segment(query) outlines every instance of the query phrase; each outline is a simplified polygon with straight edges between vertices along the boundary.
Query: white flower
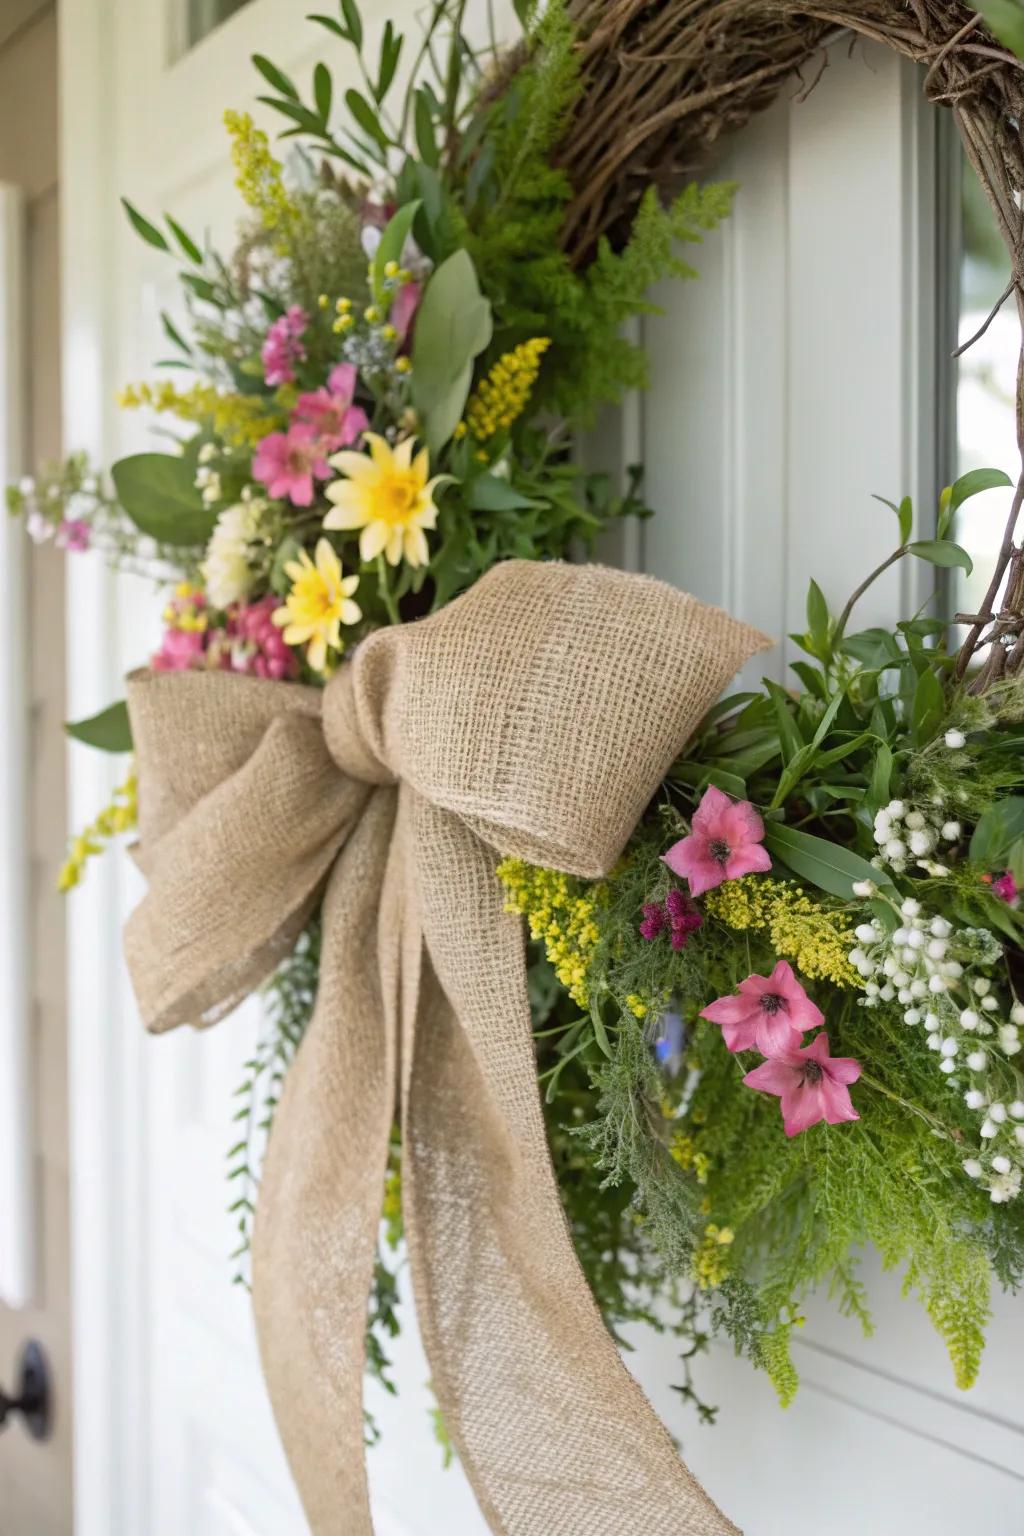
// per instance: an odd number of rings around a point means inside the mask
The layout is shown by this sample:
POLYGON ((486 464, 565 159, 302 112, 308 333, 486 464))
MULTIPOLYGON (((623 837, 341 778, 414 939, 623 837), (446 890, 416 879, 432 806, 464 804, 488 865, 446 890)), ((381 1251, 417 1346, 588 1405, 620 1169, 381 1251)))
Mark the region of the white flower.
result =
POLYGON ((931 934, 938 939, 945 939, 949 938, 952 932, 952 926, 944 917, 938 916, 933 918, 929 926, 931 934))
POLYGON ((950 842, 955 842, 960 838, 962 829, 960 823, 956 821, 948 821, 943 824, 941 831, 943 839, 950 842))
POLYGON ((994 1172, 1001 1175, 1009 1173, 1012 1165, 1009 1159, 1004 1155, 1000 1154, 993 1157, 991 1165, 994 1172))
POLYGON ((1005 1105, 997 1101, 992 1104, 989 1108, 989 1118, 998 1124, 1005 1123, 1007 1116, 1007 1111, 1005 1105))
POLYGON ((886 808, 883 814, 887 815, 890 819, 901 819, 905 814, 905 805, 903 801, 894 798, 886 808))
POLYGON ((897 863, 903 860, 907 851, 906 846, 900 839, 893 839, 886 843, 883 850, 886 858, 893 863, 897 863))
POLYGON ((877 937, 874 929, 871 924, 864 923, 859 925, 855 929, 855 936, 863 943, 873 943, 877 937))
POLYGON ((1012 1025, 1004 1026, 999 1028, 999 1042, 1004 1055, 1011 1056, 1017 1054, 1021 1048, 1019 1037, 1016 1027, 1012 1025))
POLYGON ((1009 1106, 1009 1113, 1015 1119, 1020 1120, 1024 1120, 1024 1100, 1017 1099, 1011 1102, 1009 1106))
POLYGON ((945 1057, 950 1058, 955 1057, 959 1049, 958 1041, 953 1037, 947 1037, 941 1044, 941 1054, 945 1057))
POLYGON ((984 1139, 992 1139, 996 1137, 998 1133, 997 1128, 991 1120, 986 1118, 981 1127, 980 1134, 984 1139))
POLYGON ((988 1011, 994 1011, 998 1009, 999 1005, 999 1000, 995 995, 990 993, 982 997, 981 1002, 982 1008, 988 1011))
POLYGON ((874 881, 867 879, 854 882, 852 888, 853 894, 861 898, 868 898, 874 895, 877 891, 877 887, 874 881))
POLYGON ((957 729, 950 729, 945 734, 944 739, 946 747, 951 750, 958 750, 963 748, 966 744, 966 738, 963 732, 957 729))
POLYGON ((981 977, 973 978, 970 984, 972 989, 978 997, 983 997, 990 992, 991 986, 991 982, 987 977, 981 977))
POLYGON ((27 515, 25 527, 29 537, 34 544, 42 544, 54 536, 56 526, 36 507, 27 515))
POLYGON ((970 1177, 974 1179, 981 1177, 983 1170, 982 1164, 976 1159, 972 1158, 968 1158, 963 1161, 962 1166, 964 1171, 970 1177))
POLYGON ((975 1111, 979 1110, 985 1107, 985 1096, 979 1089, 969 1089, 964 1096, 965 1102, 968 1108, 975 1111))
POLYGON ((225 608, 233 603, 244 601, 252 590, 254 575, 249 562, 250 546, 259 534, 261 517, 266 503, 255 499, 229 506, 218 516, 201 569, 209 602, 213 608, 225 608))
POLYGON ((1024 1024, 1024 1004, 1018 1001, 1013 1004, 1010 1011, 1010 1018, 1013 1023, 1019 1025, 1024 1024))
POLYGON ((917 857, 923 857, 931 852, 935 844, 935 834, 929 829, 911 832, 909 840, 910 849, 917 857))
POLYGON ((993 1203, 1006 1203, 1013 1199, 1019 1194, 1022 1180, 1021 1170, 1018 1168, 992 1181, 990 1188, 990 1197, 993 1203))
POLYGON ((984 1070, 986 1063, 986 1054, 982 1051, 972 1051, 967 1058, 967 1065, 972 1071, 979 1072, 984 1070))
POLYGON ((929 958, 936 960, 941 960, 945 957, 947 950, 947 944, 945 939, 934 938, 929 941, 926 952, 929 958))
POLYGON ((970 1009, 964 1009, 960 1015, 960 1024, 965 1030, 972 1031, 976 1029, 979 1022, 979 1015, 974 1011, 970 1009))
POLYGON ((945 1056, 940 1062, 940 1070, 946 1074, 950 1074, 955 1071, 956 1067, 955 1061, 945 1056))
POLYGON ((912 1008, 908 1008, 904 1015, 904 1020, 907 1025, 916 1025, 921 1022, 922 1016, 919 1010, 912 1008))
POLYGON ((923 813, 918 810, 909 811, 904 819, 907 827, 912 830, 918 830, 923 829, 926 825, 926 819, 923 813))

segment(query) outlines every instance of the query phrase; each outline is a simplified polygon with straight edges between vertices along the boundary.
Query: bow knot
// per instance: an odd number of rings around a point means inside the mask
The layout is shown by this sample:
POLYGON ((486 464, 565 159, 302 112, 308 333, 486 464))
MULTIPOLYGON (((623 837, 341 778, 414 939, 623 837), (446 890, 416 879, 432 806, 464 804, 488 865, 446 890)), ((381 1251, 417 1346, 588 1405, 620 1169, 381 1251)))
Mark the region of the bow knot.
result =
POLYGON ((269 975, 319 906, 323 935, 317 1006, 284 1085, 262 1179, 254 1240, 253 1294, 264 1367, 279 1424, 313 1532, 363 1536, 371 1529, 362 1448, 361 1357, 383 1182, 396 1104, 401 1122, 403 1209, 419 1321, 444 1419, 492 1530, 514 1536, 586 1531, 588 1536, 722 1536, 733 1529, 687 1472, 605 1332, 571 1247, 548 1155, 537 1090, 521 926, 504 910, 495 857, 513 855, 588 877, 610 869, 672 760, 736 668, 766 642, 758 633, 658 582, 596 567, 507 562, 429 620, 372 634, 323 691, 218 672, 133 675, 128 695, 140 782, 140 860, 151 886, 126 928, 126 953, 143 1016, 151 1029, 214 1021, 269 975))

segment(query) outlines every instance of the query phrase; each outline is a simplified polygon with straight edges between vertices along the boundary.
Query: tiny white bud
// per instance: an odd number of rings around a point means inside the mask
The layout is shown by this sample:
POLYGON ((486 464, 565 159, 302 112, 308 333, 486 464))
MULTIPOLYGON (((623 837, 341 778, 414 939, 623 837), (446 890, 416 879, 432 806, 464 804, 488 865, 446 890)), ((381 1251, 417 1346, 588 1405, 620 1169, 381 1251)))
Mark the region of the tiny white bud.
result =
POLYGON ((868 898, 875 894, 877 887, 874 881, 869 879, 854 881, 852 888, 854 895, 863 898, 868 898))
POLYGON ((905 814, 905 803, 901 800, 893 799, 885 809, 884 813, 891 819, 897 820, 902 818, 905 814))
POLYGON ((909 987, 903 987, 898 990, 897 998, 900 1003, 905 1006, 909 1005, 913 1001, 912 993, 909 987))
POLYGON ((955 1061, 949 1058, 943 1058, 940 1062, 940 1069, 943 1073, 950 1074, 955 1071, 956 1065, 955 1061))
POLYGON ((980 1135, 986 1139, 993 1139, 997 1134, 997 1128, 990 1119, 986 1119, 983 1123, 980 1129, 980 1135))
POLYGON ((926 981, 922 977, 917 977, 912 981, 910 989, 912 997, 916 999, 921 999, 927 995, 928 989, 926 981))
POLYGON ((958 821, 951 821, 944 822, 941 831, 943 839, 949 842, 955 842, 960 838, 962 830, 961 825, 958 821))
POLYGON ((926 866, 929 874, 936 878, 941 878, 947 876, 950 872, 948 866, 939 862, 932 862, 926 866))
POLYGON ((920 904, 916 899, 910 898, 906 898, 901 904, 900 910, 902 916, 912 919, 918 917, 921 912, 920 904))
POLYGON ((926 952, 929 957, 936 960, 943 959, 947 951, 947 944, 945 940, 940 938, 932 938, 928 943, 926 952))
POLYGON ((1009 1112, 1012 1118, 1019 1120, 1024 1120, 1024 1100, 1017 1099, 1011 1102, 1009 1106, 1009 1112))
POLYGON ((981 977, 972 978, 970 985, 973 991, 980 997, 984 997, 991 990, 991 983, 989 979, 983 976, 981 977))
POLYGON ((958 1052, 959 1046, 958 1041, 953 1037, 948 1037, 941 1043, 941 1053, 945 1056, 950 1058, 955 1057, 958 1052))
POLYGON ((907 944, 909 937, 909 930, 904 927, 898 927, 892 935, 892 942, 894 946, 903 946, 907 944))
POLYGON ((960 1015, 960 1024, 965 1030, 972 1031, 976 1029, 979 1021, 979 1015, 971 1009, 964 1009, 960 1015))
POLYGON ((993 1157, 991 1166, 993 1170, 1000 1175, 1004 1175, 1010 1172, 1011 1166, 1010 1160, 1002 1154, 993 1157))
POLYGON ((895 959, 890 955, 885 957, 882 967, 885 974, 890 977, 894 977, 899 967, 895 959))
POLYGON ((907 987, 911 979, 909 975, 903 970, 897 970, 892 977, 893 984, 899 989, 907 987))
POLYGON ((979 1089, 969 1089, 964 1096, 965 1102, 968 1108, 975 1111, 982 1109, 985 1105, 985 1096, 979 1089))
POLYGON ((920 859, 930 853, 935 845, 935 836, 929 829, 911 832, 909 839, 909 845, 912 853, 920 859))
POLYGON ((874 998, 878 996, 879 991, 879 987, 877 983, 873 981, 868 981, 864 989, 868 997, 874 998))
POLYGON ((915 928, 910 933, 908 941, 908 945, 912 950, 925 948, 927 941, 925 935, 920 929, 915 928))
POLYGON ((864 943, 873 943, 877 937, 874 929, 871 924, 865 923, 861 923, 855 929, 855 935, 857 939, 864 943))
POLYGON ((906 814, 905 821, 906 826, 912 830, 920 830, 926 826, 926 819, 922 812, 915 810, 911 810, 906 814))
POLYGON ((952 925, 944 918, 939 916, 932 919, 930 926, 930 930, 933 936, 939 939, 946 939, 952 934, 952 925))
POLYGON ((873 838, 876 844, 880 846, 884 845, 889 840, 891 833, 891 825, 887 822, 880 826, 876 824, 873 831, 873 838))
POLYGON ((914 1008, 908 1008, 904 1015, 904 1020, 906 1024, 911 1026, 919 1024, 922 1018, 920 1011, 914 1008))
POLYGON ((1024 1024, 1024 1003, 1017 1001, 1012 1006, 1010 1012, 1010 1018, 1013 1023, 1019 1025, 1024 1024))
POLYGON ((945 734, 944 739, 946 747, 951 750, 958 750, 963 748, 966 744, 966 738, 963 732, 957 729, 950 729, 945 734))
POLYGON ((927 1038, 926 1044, 930 1049, 938 1051, 941 1047, 942 1042, 942 1038, 937 1032, 933 1032, 927 1038))
POLYGON ((885 857, 891 862, 897 863, 903 860, 907 851, 905 844, 900 839, 894 839, 885 843, 884 850, 885 857))
POLYGON ((945 961, 941 967, 941 974, 947 978, 958 979, 963 976, 963 967, 958 961, 945 961))
POLYGON ((967 1065, 972 1071, 979 1072, 983 1071, 986 1065, 987 1058, 983 1051, 972 1051, 967 1058, 967 1065))
POLYGON ((981 1002, 982 1008, 988 1011, 994 1011, 998 1009, 999 1005, 998 999, 995 995, 990 993, 982 997, 981 1002))
POLYGON ((1003 1103, 996 1101, 989 1107, 989 1117, 998 1124, 1004 1123, 1007 1118, 1007 1110, 1003 1103))
POLYGON ((947 985, 945 979, 940 974, 935 974, 930 977, 929 984, 929 991, 934 994, 944 993, 947 989, 947 985))
POLYGON ((968 1158, 963 1161, 962 1166, 964 1171, 970 1177, 974 1179, 981 1177, 983 1170, 982 1164, 976 1159, 972 1158, 968 1158))
POLYGON ((926 1027, 930 1030, 935 1030, 939 1028, 940 1022, 938 1015, 931 1011, 926 1013, 924 1022, 926 1027))
POLYGON ((891 983, 887 983, 880 988, 879 995, 880 999, 887 1002, 892 1000, 895 996, 895 989, 891 983))

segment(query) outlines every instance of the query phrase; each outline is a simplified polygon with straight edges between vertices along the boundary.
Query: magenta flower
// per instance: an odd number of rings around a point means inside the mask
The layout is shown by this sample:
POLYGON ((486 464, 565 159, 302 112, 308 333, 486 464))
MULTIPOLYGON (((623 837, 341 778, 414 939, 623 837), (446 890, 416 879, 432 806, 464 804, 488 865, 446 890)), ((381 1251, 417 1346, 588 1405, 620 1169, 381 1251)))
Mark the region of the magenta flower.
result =
POLYGON ((69 552, 84 552, 90 548, 91 538, 91 530, 88 522, 82 519, 65 519, 58 527, 56 535, 56 542, 58 546, 69 552))
POLYGON ((271 498, 289 498, 295 506, 310 507, 314 498, 314 479, 327 480, 331 472, 326 460, 324 444, 314 427, 308 423, 300 422, 290 426, 287 433, 279 432, 271 433, 260 442, 252 467, 254 476, 266 486, 271 498))
POLYGON ((672 888, 663 902, 648 902, 643 905, 639 931, 644 940, 653 941, 667 928, 670 933, 671 948, 678 951, 685 947, 690 934, 702 925, 703 919, 691 901, 678 889, 672 888))
POLYGON ((739 984, 738 995, 718 999, 703 1010, 700 1016, 721 1025, 726 1046, 732 1052, 756 1048, 765 1056, 776 1056, 799 1047, 805 1030, 823 1025, 825 1017, 808 996, 787 962, 780 959, 770 977, 751 975, 739 984))
POLYGON ((261 350, 265 382, 272 387, 292 382, 295 378, 295 365, 305 359, 306 352, 301 340, 308 323, 308 318, 304 310, 298 305, 293 305, 269 327, 261 350))
POLYGON ((204 667, 207 639, 206 633, 199 630, 182 630, 171 627, 165 631, 160 648, 151 658, 150 665, 154 670, 167 671, 190 670, 204 667))
POLYGON ((351 445, 369 426, 368 418, 362 408, 353 405, 357 371, 354 365, 342 363, 331 370, 326 387, 300 395, 296 404, 293 420, 311 425, 319 437, 325 454, 329 454, 351 445))
POLYGON ((281 601, 272 594, 256 602, 233 609, 228 616, 227 641, 228 664, 231 671, 277 680, 290 680, 298 675, 299 667, 297 655, 284 641, 281 628, 273 624, 272 617, 281 601))
POLYGON ((807 1048, 779 1053, 745 1075, 743 1081, 745 1085, 780 1098, 786 1136, 791 1137, 823 1119, 832 1125, 860 1119, 851 1102, 848 1086, 861 1076, 861 1066, 854 1058, 834 1058, 830 1056, 828 1036, 824 1032, 817 1035, 807 1048))
POLYGON ((691 895, 696 897, 728 880, 737 879, 749 873, 768 871, 772 861, 763 845, 764 829, 762 819, 749 801, 735 802, 714 786, 709 786, 693 816, 691 834, 673 845, 663 857, 672 872, 688 880, 691 895))
POLYGON ((1015 909, 1019 906, 1020 894, 1014 875, 1010 871, 1006 871, 1003 875, 994 880, 991 887, 994 894, 1015 909))

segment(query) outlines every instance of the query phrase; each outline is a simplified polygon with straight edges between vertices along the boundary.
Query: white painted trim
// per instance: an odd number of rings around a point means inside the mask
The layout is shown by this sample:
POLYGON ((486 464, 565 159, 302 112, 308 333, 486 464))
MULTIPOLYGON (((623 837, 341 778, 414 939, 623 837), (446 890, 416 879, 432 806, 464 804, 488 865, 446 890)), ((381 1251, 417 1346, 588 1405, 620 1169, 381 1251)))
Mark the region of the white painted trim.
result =
MULTIPOLYGON (((70 897, 68 932, 69 1153, 70 1157, 75 1536, 100 1536, 149 1530, 146 1499, 144 1336, 137 1310, 145 1295, 146 1276, 137 1274, 145 1252, 137 1231, 144 1214, 142 1197, 125 1198, 140 1180, 141 1031, 124 1025, 118 914, 121 909, 121 864, 111 858, 96 861, 84 886, 70 897)), ((107 459, 109 410, 114 388, 113 323, 118 206, 112 179, 115 162, 112 86, 116 38, 115 10, 106 0, 66 0, 61 11, 59 81, 62 120, 60 180, 62 196, 63 427, 67 449, 86 449, 98 463, 107 459)), ((67 713, 71 719, 90 714, 118 696, 116 581, 96 555, 67 562, 67 713)), ((108 799, 119 763, 72 743, 68 809, 71 826, 85 825, 108 799)))
MULTIPOLYGON (((35 1278, 35 1186, 32 1135, 32 1021, 29 970, 30 941, 29 856, 27 837, 29 726, 27 616, 24 592, 27 566, 24 528, 5 516, 0 531, 0 879, 0 1197, 0 1300, 17 1309, 30 1302, 35 1278)), ((0 485, 17 479, 24 467, 25 332, 25 213, 22 195, 16 187, 2 184, 0 196, 0 485)))

